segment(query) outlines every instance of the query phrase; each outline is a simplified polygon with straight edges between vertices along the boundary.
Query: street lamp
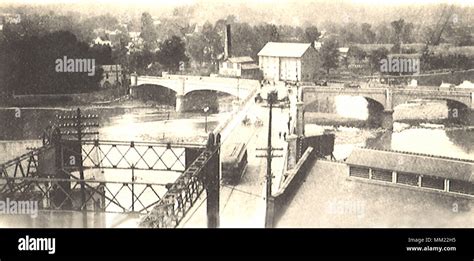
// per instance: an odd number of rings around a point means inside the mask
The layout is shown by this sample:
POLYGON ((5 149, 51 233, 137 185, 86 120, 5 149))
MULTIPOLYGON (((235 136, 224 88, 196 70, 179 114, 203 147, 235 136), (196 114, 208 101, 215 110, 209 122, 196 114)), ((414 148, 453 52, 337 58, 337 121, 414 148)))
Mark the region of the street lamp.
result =
POLYGON ((203 108, 203 110, 205 114, 205 131, 207 134, 207 117, 209 109, 209 107, 207 106, 203 108))

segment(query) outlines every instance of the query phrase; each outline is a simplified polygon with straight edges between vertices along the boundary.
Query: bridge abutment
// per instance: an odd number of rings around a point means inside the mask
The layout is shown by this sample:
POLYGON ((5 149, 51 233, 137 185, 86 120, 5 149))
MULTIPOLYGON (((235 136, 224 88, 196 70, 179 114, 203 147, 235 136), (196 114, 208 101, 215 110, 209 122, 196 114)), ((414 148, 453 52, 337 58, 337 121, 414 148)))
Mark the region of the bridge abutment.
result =
POLYGON ((393 129, 393 110, 385 110, 384 106, 375 100, 367 99, 368 103, 368 119, 367 119, 369 127, 380 127, 384 129, 391 130, 393 129))
POLYGON ((393 111, 389 111, 385 110, 381 113, 381 125, 380 123, 381 128, 388 130, 393 130, 393 111))
POLYGON ((184 95, 180 94, 177 94, 176 97, 176 112, 183 112, 184 110, 184 95))
POLYGON ((293 134, 289 135, 287 139, 288 143, 288 155, 287 168, 288 170, 292 169, 296 166, 297 162, 297 146, 298 136, 297 136, 293 134))
POLYGON ((304 136, 305 133, 304 128, 304 102, 297 102, 296 104, 297 108, 296 117, 296 135, 299 136, 304 136))

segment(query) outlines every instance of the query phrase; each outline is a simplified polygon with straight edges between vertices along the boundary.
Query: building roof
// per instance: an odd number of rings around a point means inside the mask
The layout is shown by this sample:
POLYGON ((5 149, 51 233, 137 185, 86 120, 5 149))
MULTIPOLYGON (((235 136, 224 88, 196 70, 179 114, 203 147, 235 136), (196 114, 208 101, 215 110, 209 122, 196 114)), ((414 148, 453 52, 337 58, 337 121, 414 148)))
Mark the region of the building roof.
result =
POLYGON ((444 178, 461 180, 470 182, 474 182, 474 161, 454 158, 443 157, 424 154, 406 152, 383 150, 379 150, 363 148, 355 148, 346 161, 348 165, 369 167, 378 169, 382 169, 408 173, 412 173, 424 175, 435 176, 444 178))
POLYGON ((257 65, 258 64, 252 63, 248 64, 242 64, 241 66, 242 70, 253 70, 261 68, 257 65))
POLYGON ((463 83, 462 83, 459 85, 455 87, 459 88, 474 88, 474 84, 471 82, 467 80, 464 80, 463 83))
POLYGON ((283 57, 291 57, 298 58, 303 56, 303 55, 311 45, 310 43, 294 43, 272 42, 268 42, 262 49, 258 54, 258 56, 262 56, 283 57))
POLYGON ((250 63, 255 61, 250 57, 248 56, 242 56, 240 57, 229 57, 227 60, 233 63, 250 63))
POLYGON ((341 53, 348 53, 349 49, 349 47, 341 47, 337 49, 339 50, 338 51, 341 53))

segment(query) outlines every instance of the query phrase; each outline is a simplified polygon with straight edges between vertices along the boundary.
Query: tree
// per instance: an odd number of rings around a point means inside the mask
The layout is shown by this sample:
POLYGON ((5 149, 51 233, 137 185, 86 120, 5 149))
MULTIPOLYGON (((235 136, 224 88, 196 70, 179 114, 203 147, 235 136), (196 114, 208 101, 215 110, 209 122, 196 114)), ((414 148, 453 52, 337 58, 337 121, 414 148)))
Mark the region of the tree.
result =
POLYGON ((376 43, 381 44, 391 43, 390 29, 388 25, 383 23, 384 24, 379 24, 376 28, 376 43))
POLYGON ((394 51, 396 52, 400 52, 400 50, 399 50, 401 45, 403 29, 405 25, 405 21, 402 19, 398 19, 400 20, 392 21, 391 24, 392 28, 394 32, 394 38, 395 40, 393 42, 398 48, 399 49, 394 51))
POLYGON ((452 42, 457 46, 470 46, 474 45, 474 41, 473 37, 471 33, 473 31, 467 26, 461 26, 456 28, 455 27, 452 38, 452 42))
POLYGON ((185 53, 186 49, 185 48, 185 44, 182 39, 176 36, 171 36, 173 37, 167 39, 160 43, 159 51, 157 53, 157 59, 160 64, 172 72, 175 72, 179 70, 179 66, 181 62, 186 62, 190 60, 185 53))
POLYGON ((236 56, 252 56, 256 53, 254 49, 256 44, 256 40, 255 33, 252 27, 247 23, 239 23, 233 25, 232 34, 232 54, 236 56))
POLYGON ((401 47, 403 43, 408 43, 412 41, 412 34, 414 27, 412 23, 406 23, 403 18, 398 20, 390 22, 394 32, 394 39, 396 39, 392 42, 396 45, 394 45, 394 49, 398 49, 392 51, 399 53, 401 52, 401 47))
POLYGON ((360 61, 366 58, 367 57, 367 53, 364 50, 357 46, 353 46, 349 49, 349 53, 348 55, 353 57, 357 60, 360 61))
POLYGON ((139 74, 148 74, 148 69, 151 64, 156 60, 156 55, 150 51, 146 49, 145 50, 138 52, 132 52, 129 57, 129 69, 131 72, 135 72, 139 74))
POLYGON ((362 36, 362 43, 371 44, 375 43, 376 35, 371 29, 371 25, 367 23, 363 23, 361 26, 362 36))
POLYGON ((320 36, 320 32, 318 30, 316 26, 310 26, 305 29, 305 41, 311 43, 312 43, 317 40, 318 40, 320 36))
POLYGON ((201 32, 195 34, 187 38, 187 50, 192 59, 199 64, 203 65, 206 63, 213 63, 216 61, 219 54, 222 53, 223 47, 222 48, 221 38, 218 32, 214 26, 209 23, 205 23, 202 28, 201 32))
POLYGON ((338 67, 338 62, 339 56, 338 45, 337 41, 333 39, 328 39, 322 46, 320 52, 321 53, 322 67, 327 70, 327 74, 329 74, 330 69, 334 69, 338 67))
POLYGON ((385 48, 382 47, 375 50, 372 50, 369 55, 369 59, 371 70, 371 74, 375 71, 380 69, 382 59, 386 59, 388 54, 388 50, 385 48))
POLYGON ((97 69, 100 67, 100 58, 96 52, 92 51, 87 43, 79 41, 73 33, 66 31, 60 31, 41 35, 34 35, 26 34, 20 37, 16 34, 7 35, 2 45, 0 57, 5 58, 4 62, 0 68, 2 77, 0 85, 4 86, 5 90, 10 93, 25 94, 60 93, 74 93, 91 91, 96 89, 102 76, 102 71, 97 69), (85 62, 91 67, 86 68, 95 70, 94 75, 88 75, 88 72, 82 69, 83 72, 69 72, 57 69, 56 65, 58 60, 63 60, 64 56, 67 59, 88 59, 88 61, 94 61, 94 64, 85 62))
POLYGON ((157 33, 154 25, 152 16, 148 13, 144 12, 141 17, 141 36, 144 40, 145 49, 152 50, 156 47, 157 37, 157 33))

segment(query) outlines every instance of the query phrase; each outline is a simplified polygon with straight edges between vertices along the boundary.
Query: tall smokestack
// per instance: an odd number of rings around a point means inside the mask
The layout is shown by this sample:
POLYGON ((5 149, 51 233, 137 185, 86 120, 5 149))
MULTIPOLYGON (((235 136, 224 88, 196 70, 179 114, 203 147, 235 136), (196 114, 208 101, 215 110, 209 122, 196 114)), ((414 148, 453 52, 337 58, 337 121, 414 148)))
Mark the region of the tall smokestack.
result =
POLYGON ((226 59, 232 56, 231 49, 231 28, 230 24, 227 24, 226 27, 225 34, 225 38, 224 55, 224 59, 226 59))

